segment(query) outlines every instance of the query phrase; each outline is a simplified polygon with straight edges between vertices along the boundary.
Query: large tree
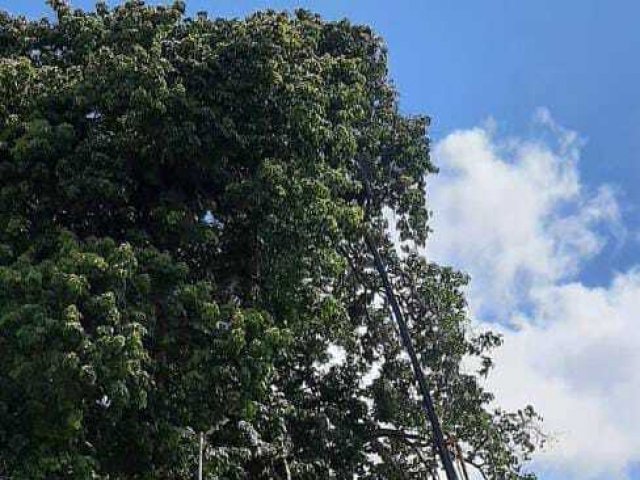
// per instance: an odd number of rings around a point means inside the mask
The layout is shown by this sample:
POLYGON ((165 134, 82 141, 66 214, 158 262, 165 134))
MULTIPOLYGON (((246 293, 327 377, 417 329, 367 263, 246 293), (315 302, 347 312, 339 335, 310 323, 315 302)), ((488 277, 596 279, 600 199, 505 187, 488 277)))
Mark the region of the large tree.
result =
POLYGON ((401 115, 388 72, 384 42, 367 27, 328 21, 303 10, 291 15, 266 10, 242 20, 185 17, 185 6, 150 7, 133 0, 111 10, 102 2, 91 12, 73 10, 61 0, 50 2, 57 18, 32 21, 0 13, 0 474, 15 479, 122 479, 191 478, 198 447, 196 433, 207 433, 205 476, 210 479, 271 478, 431 478, 438 467, 431 433, 365 237, 378 245, 426 372, 452 454, 490 479, 532 478, 521 467, 539 440, 536 413, 529 407, 514 413, 499 410, 481 384, 491 365, 489 351, 500 343, 498 335, 471 332, 463 292, 467 276, 428 262, 418 253, 427 240, 429 215, 425 201, 426 175, 436 171, 429 158, 426 118, 401 115))

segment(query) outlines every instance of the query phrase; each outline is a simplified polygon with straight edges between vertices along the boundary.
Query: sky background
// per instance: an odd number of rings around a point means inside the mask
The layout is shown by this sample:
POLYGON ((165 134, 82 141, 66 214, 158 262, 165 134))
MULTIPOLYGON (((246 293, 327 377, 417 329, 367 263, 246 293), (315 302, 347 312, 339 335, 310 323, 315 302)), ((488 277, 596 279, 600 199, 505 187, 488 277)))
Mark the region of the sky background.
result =
MULTIPOLYGON (((505 345, 497 354, 498 366, 488 382, 502 404, 514 409, 531 401, 545 417, 546 428, 557 439, 532 463, 542 479, 640 479, 640 332, 637 309, 640 303, 640 189, 636 187, 640 176, 640 52, 640 2, 634 0, 528 0, 404 1, 287 1, 193 0, 187 3, 190 14, 205 9, 213 16, 243 16, 260 8, 291 9, 298 7, 311 9, 332 20, 347 17, 355 22, 370 24, 388 42, 391 75, 399 92, 402 111, 432 116, 433 159, 443 171, 429 186, 428 197, 435 232, 425 252, 431 259, 456 265, 471 274, 470 310, 478 329, 488 325, 504 333, 505 345)), ((33 17, 50 13, 43 0, 0 0, 0 9, 33 17)), ((73 6, 92 7, 93 1, 75 0, 73 6)))

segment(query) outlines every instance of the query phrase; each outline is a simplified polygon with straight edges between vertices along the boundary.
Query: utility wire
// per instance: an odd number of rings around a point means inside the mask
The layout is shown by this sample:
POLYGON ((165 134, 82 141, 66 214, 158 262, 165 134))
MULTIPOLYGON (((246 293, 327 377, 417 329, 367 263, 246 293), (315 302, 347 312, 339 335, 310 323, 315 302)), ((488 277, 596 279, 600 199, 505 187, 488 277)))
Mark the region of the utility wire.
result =
POLYGON ((364 237, 368 248, 373 255, 374 263, 382 281, 388 301, 390 304, 397 323, 402 341, 411 361, 415 377, 419 387, 422 398, 422 405, 431 424, 437 449, 446 473, 448 480, 459 480, 454 468, 449 451, 446 446, 441 426, 433 404, 428 384, 414 348, 412 340, 406 323, 390 283, 385 265, 375 244, 368 233, 364 237))

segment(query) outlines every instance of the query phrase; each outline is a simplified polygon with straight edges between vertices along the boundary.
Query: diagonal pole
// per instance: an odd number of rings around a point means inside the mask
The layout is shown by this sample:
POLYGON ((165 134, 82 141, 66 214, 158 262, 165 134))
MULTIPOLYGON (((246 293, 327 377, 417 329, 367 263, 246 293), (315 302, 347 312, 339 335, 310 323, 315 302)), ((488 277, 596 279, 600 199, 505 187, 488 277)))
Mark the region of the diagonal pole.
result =
POLYGON ((386 268, 377 248, 369 235, 367 233, 364 238, 368 248, 373 256, 375 266, 381 278, 385 290, 386 296, 391 306, 394 316, 399 328, 401 338, 404 346, 410 358, 412 366, 421 394, 423 407, 431 424, 434 434, 434 438, 440 458, 444 467, 448 480, 458 480, 450 455, 446 447, 444 438, 440 423, 433 404, 428 384, 414 348, 412 340, 407 326, 392 288, 387 273, 386 268))

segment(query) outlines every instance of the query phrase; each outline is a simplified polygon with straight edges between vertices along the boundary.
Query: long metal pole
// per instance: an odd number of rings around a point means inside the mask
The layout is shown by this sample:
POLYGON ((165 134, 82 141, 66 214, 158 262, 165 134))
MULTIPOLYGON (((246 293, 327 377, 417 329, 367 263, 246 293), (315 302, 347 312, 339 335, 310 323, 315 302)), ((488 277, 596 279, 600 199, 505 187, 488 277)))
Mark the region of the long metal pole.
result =
POLYGON ((435 411, 428 384, 416 353, 405 321, 390 283, 384 263, 374 243, 368 234, 365 239, 367 245, 373 256, 375 266, 381 278, 387 298, 390 304, 397 323, 399 328, 401 338, 405 348, 409 356, 420 391, 422 398, 423 407, 431 424, 437 449, 446 473, 448 480, 458 480, 450 455, 445 445, 444 437, 439 420, 435 411))

